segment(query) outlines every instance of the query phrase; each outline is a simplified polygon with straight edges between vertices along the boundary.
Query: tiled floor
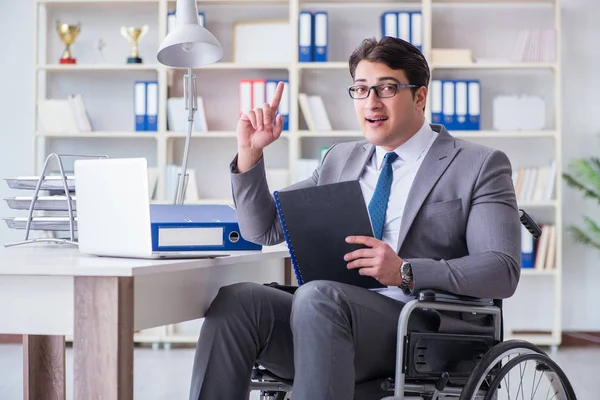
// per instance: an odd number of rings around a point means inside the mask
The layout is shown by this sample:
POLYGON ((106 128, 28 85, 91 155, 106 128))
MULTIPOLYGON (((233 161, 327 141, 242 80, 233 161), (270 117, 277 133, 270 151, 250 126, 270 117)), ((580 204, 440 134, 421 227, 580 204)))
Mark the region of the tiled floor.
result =
MULTIPOLYGON (((153 350, 149 348, 135 348, 135 398, 146 400, 187 400, 189 383, 194 353, 193 349, 153 350)), ((600 378, 600 347, 593 348, 567 348, 561 349, 552 356, 564 370, 575 389, 578 400, 595 400, 599 398, 600 386, 598 382, 600 378)), ((0 400, 17 400, 22 399, 22 350, 20 345, 0 345, 0 400)), ((72 351, 69 347, 67 351, 67 399, 72 399, 72 351)))

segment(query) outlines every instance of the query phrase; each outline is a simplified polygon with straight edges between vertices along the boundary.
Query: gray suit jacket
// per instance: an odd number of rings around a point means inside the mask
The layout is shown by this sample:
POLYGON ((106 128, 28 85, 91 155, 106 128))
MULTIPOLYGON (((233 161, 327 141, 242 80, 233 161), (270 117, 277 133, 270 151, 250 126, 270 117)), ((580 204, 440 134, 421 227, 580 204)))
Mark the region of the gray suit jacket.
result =
MULTIPOLYGON (((520 224, 509 159, 503 152, 452 137, 442 125, 430 125, 439 134, 423 161, 408 195, 400 230, 398 252, 400 257, 410 260, 413 269, 415 289, 436 289, 469 296, 500 299, 510 297, 514 292, 520 277, 520 224)), ((245 239, 266 245, 281 243, 284 239, 278 219, 272 194, 267 186, 263 160, 250 170, 242 174, 235 173, 237 156, 231 164, 232 189, 242 235, 245 239)), ((310 178, 290 186, 286 190, 358 179, 374 151, 375 147, 364 140, 337 144, 330 148, 319 167, 310 178)))

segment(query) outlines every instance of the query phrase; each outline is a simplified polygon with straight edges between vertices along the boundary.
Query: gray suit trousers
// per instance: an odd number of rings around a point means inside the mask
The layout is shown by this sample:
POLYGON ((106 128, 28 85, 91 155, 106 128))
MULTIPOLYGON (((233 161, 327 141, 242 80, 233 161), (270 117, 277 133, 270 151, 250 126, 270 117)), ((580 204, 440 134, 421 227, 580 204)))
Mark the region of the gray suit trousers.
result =
MULTIPOLYGON (((283 378, 293 380, 293 400, 316 400, 379 399, 390 393, 382 392, 376 379, 394 377, 398 318, 404 303, 365 289, 335 282, 313 281, 303 285, 292 295, 281 290, 254 283, 243 283, 221 288, 206 314, 206 318, 197 345, 191 385, 190 400, 235 400, 248 398, 251 369, 256 362, 283 378)), ((409 329, 413 331, 436 331, 439 325, 438 315, 419 310, 410 318, 409 329)))

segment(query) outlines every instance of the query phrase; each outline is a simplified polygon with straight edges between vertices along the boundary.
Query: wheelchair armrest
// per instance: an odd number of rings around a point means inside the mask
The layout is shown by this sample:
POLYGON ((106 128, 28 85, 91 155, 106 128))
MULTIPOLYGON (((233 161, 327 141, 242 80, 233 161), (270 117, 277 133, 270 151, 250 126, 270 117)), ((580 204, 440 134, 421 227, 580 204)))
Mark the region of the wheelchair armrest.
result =
POLYGON ((416 292, 416 298, 420 301, 448 303, 470 306, 494 306, 494 299, 484 299, 467 296, 458 295, 448 292, 430 289, 424 289, 416 292))

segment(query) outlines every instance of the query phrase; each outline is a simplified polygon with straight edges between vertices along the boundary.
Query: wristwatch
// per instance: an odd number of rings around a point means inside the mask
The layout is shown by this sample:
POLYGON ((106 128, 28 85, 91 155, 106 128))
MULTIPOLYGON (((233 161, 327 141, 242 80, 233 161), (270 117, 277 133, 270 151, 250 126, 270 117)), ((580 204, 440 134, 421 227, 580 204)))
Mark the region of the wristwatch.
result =
POLYGON ((402 280, 401 284, 399 286, 400 290, 401 288, 406 295, 410 294, 410 286, 413 281, 413 276, 412 267, 409 261, 405 260, 404 259, 400 267, 400 271, 402 280))

